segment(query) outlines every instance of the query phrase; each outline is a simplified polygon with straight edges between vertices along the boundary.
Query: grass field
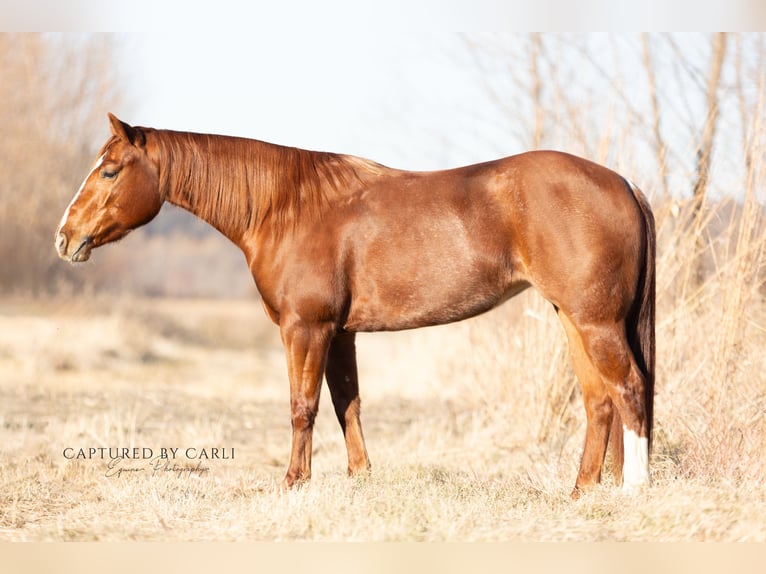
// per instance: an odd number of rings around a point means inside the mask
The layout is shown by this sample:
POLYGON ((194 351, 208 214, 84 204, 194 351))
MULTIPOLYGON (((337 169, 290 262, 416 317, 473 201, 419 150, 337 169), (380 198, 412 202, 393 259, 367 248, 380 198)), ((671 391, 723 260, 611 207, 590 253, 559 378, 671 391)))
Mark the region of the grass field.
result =
MULTIPOLYGON (((686 316, 660 320, 656 442, 652 460, 653 487, 633 498, 612 487, 610 476, 598 490, 576 502, 569 500, 584 436, 584 412, 567 360, 564 335, 548 305, 530 291, 493 313, 456 325, 401 333, 360 335, 358 342, 365 431, 374 472, 367 478, 348 479, 343 441, 325 390, 316 428, 313 481, 285 494, 278 487, 287 465, 290 437, 287 379, 277 329, 267 321, 257 301, 143 300, 5 301, 0 304, 0 399, 3 405, 0 444, 0 539, 9 541, 238 540, 281 541, 488 541, 521 540, 766 541, 766 485, 763 456, 766 409, 762 317, 751 316, 725 391, 711 387, 713 367, 708 349, 683 347, 675 341, 686 316), (109 457, 72 458, 74 452, 106 448, 138 448, 139 457, 110 468, 109 457), (156 460, 162 449, 176 448, 176 459, 156 460), (203 448, 209 457, 217 447, 219 458, 198 458, 203 448)), ((712 332, 700 328, 686 332, 699 344, 712 332)))

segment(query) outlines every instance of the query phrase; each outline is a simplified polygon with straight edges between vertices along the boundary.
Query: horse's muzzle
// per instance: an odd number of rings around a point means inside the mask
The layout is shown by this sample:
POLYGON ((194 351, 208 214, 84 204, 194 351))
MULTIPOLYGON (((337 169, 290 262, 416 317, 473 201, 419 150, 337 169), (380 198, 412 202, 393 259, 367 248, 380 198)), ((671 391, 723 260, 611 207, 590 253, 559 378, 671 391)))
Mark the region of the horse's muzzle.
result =
POLYGON ((92 247, 92 237, 84 237, 77 246, 73 253, 69 253, 68 248, 70 244, 69 240, 63 232, 59 232, 56 237, 55 246, 59 257, 73 263, 88 261, 92 247))

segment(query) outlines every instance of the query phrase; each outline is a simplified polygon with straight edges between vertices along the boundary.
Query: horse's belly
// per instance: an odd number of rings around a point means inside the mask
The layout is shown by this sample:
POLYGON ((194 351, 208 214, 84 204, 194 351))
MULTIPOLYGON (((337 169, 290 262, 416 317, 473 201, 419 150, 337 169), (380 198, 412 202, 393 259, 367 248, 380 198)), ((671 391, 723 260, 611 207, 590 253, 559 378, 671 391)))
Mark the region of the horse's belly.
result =
POLYGON ((389 331, 409 329, 455 322, 483 313, 495 307, 530 285, 523 281, 458 281, 452 283, 441 281, 414 282, 406 276, 373 285, 370 289, 353 294, 344 328, 349 331, 389 331))
MULTIPOLYGON (((349 297, 349 306, 344 328, 357 331, 399 330, 447 323, 461 320, 489 310, 523 288, 510 244, 510 235, 496 209, 486 208, 479 215, 473 212, 480 207, 457 206, 448 202, 434 203, 435 199, 430 195, 419 204, 388 214, 377 214, 359 222, 353 229, 345 249, 347 256, 345 268, 349 297)), ((475 205, 482 205, 481 196, 477 195, 475 205)))

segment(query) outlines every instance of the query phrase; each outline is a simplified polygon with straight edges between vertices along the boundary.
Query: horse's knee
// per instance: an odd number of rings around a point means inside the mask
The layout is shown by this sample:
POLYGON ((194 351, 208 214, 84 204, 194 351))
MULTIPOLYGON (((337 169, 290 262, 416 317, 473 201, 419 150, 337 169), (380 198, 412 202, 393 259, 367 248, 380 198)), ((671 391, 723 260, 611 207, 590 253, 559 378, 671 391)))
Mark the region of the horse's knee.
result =
POLYGON ((291 406, 291 419, 293 430, 309 430, 313 428, 317 413, 317 409, 308 405, 297 403, 293 403, 291 406))

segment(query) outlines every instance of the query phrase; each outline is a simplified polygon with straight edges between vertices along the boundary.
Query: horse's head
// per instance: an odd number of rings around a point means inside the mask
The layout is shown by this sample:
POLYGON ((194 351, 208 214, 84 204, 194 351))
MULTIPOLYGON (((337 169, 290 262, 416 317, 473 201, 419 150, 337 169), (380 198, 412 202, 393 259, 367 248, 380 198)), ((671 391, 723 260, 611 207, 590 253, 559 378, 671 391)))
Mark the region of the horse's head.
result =
POLYGON ((71 262, 82 262, 88 259, 93 248, 120 239, 132 230, 148 222, 158 214, 163 202, 159 186, 158 167, 149 159, 145 132, 140 128, 131 127, 109 113, 110 126, 113 136, 104 146, 99 157, 64 213, 55 235, 55 246, 60 257, 71 262))

